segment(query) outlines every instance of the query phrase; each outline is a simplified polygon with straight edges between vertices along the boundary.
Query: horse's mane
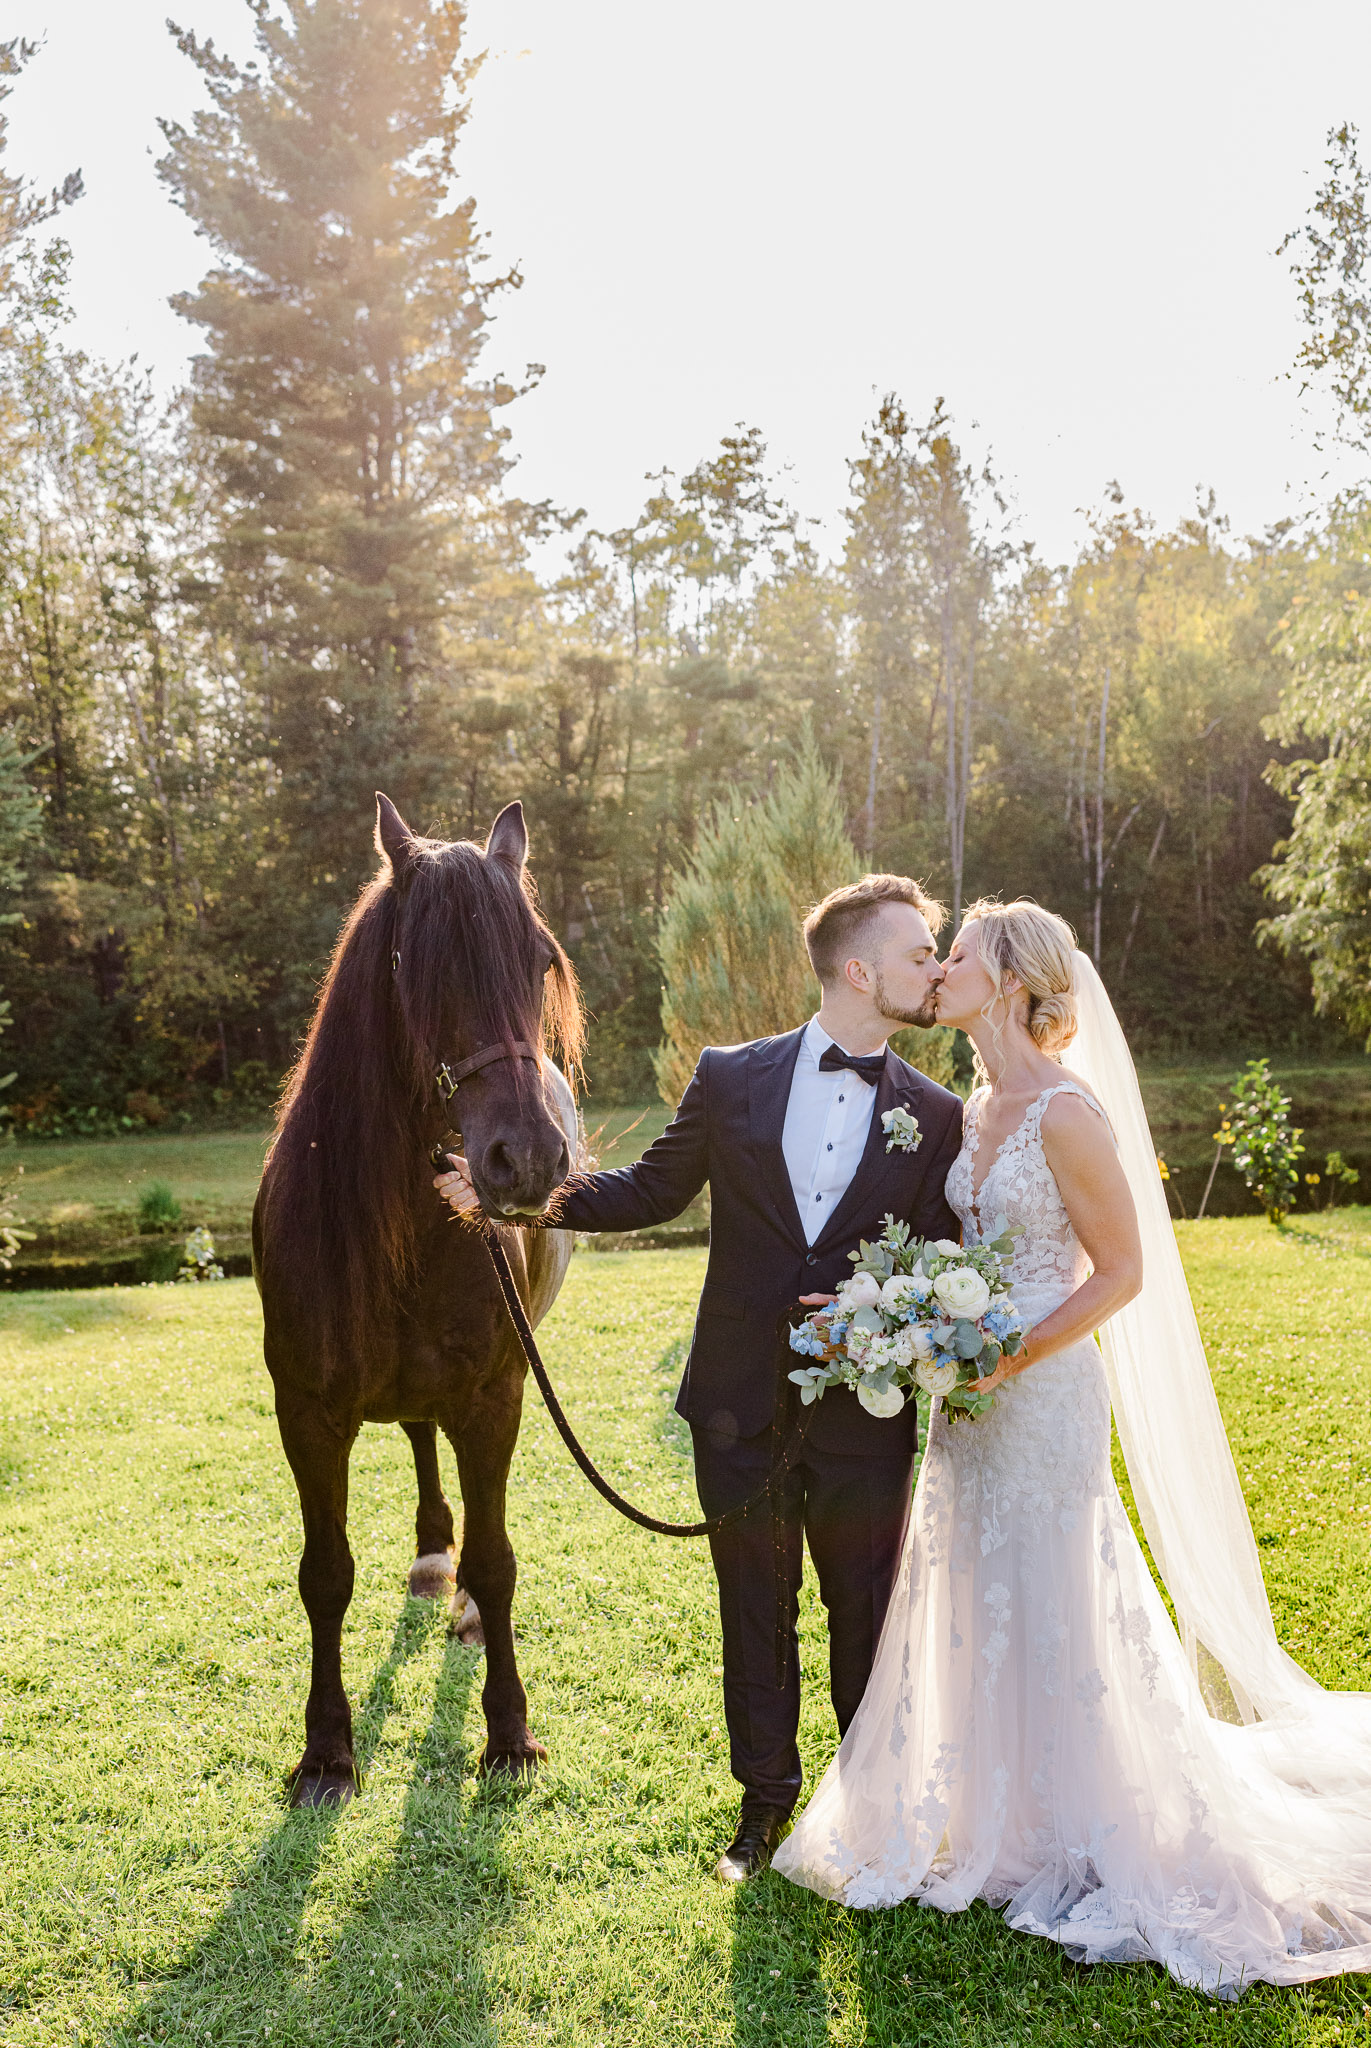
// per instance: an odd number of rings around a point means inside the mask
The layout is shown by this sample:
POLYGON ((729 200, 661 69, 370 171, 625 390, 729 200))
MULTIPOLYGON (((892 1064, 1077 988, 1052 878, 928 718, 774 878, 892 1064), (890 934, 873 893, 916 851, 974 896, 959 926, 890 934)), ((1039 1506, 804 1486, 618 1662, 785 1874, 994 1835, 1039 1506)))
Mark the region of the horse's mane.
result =
POLYGON ((526 1039, 558 1055, 574 1088, 580 1078, 585 1017, 573 967, 541 915, 530 876, 471 843, 418 840, 400 877, 387 864, 362 891, 339 937, 299 1060, 286 1081, 270 1151, 265 1193, 274 1260, 299 1273, 302 1299, 352 1343, 363 1342, 417 1272, 417 1203, 432 1196, 426 1147, 433 1137, 436 1068, 453 1054, 458 1029, 475 1045, 526 1039), (552 955, 540 1006, 532 967, 540 938, 552 955))

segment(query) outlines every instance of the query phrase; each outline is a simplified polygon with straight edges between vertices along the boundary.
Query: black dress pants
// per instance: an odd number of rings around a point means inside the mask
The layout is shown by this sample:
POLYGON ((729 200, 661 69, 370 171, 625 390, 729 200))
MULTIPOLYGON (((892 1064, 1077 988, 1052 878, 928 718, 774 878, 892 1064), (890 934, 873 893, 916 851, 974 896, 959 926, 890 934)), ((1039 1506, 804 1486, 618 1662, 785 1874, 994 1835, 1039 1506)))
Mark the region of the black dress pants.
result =
MULTIPOLYGON (((806 1538, 828 1616, 831 1696, 840 1735, 844 1734, 865 1691, 900 1556, 911 1502, 913 1454, 906 1446, 888 1456, 827 1452, 808 1445, 783 1481, 784 1565, 783 1618, 787 1644, 785 1682, 777 1684, 777 1589, 771 1501, 765 1501, 711 1539, 722 1623, 725 1710, 733 1774, 744 1788, 744 1805, 767 1805, 788 1814, 798 1800, 802 1775, 796 1739, 799 1721, 798 1597, 806 1538)), ((749 1498, 765 1481, 776 1451, 771 1430, 749 1439, 729 1439, 695 1427, 693 1434, 698 1494, 706 1516, 719 1514, 749 1498)))

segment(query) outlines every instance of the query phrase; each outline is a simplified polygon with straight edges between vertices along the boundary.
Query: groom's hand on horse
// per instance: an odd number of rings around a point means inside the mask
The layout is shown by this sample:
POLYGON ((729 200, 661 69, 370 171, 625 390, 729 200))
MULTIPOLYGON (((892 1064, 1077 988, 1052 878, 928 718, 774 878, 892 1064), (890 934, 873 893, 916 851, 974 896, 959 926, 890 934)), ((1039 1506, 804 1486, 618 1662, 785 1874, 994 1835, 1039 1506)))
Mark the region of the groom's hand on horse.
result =
POLYGON ((436 1175, 433 1184, 440 1194, 458 1214, 472 1215, 480 1212, 480 1201, 474 1187, 466 1158, 462 1154, 449 1153, 450 1170, 436 1175))

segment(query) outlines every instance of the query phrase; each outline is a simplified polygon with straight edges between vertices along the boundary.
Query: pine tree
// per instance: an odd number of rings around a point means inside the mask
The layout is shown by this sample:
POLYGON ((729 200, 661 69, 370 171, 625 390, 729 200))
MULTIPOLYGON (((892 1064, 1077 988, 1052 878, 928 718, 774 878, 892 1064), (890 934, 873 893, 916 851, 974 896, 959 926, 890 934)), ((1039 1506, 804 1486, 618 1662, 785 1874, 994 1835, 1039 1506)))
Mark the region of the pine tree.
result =
MULTIPOLYGON (((749 803, 719 805, 701 831, 687 868, 673 878, 658 939, 663 976, 662 1017, 664 1040, 655 1061, 660 1094, 671 1105, 679 1099, 706 1044, 733 1044, 791 1029, 812 1014, 820 994, 804 948, 800 927, 808 910, 834 888, 861 875, 862 862, 847 832, 837 779, 825 766, 810 734, 806 734, 791 760, 779 771, 768 794, 749 803)), ((945 1085, 952 1085, 951 1032, 907 1030, 897 1035, 900 1054, 945 1085)))
POLYGON ((161 175, 221 261, 176 308, 206 330, 208 349, 194 365, 193 424, 209 446, 221 486, 220 580, 206 600, 260 703, 263 735, 276 771, 279 848, 269 876, 271 922, 299 1002, 370 854, 364 821, 379 782, 422 824, 439 817, 454 798, 454 685, 462 680, 463 609, 480 577, 483 516, 507 466, 493 412, 515 394, 508 385, 475 378, 490 296, 506 280, 485 278, 471 200, 452 200, 456 149, 475 63, 461 55, 465 10, 456 0, 288 0, 279 19, 254 0, 260 62, 241 68, 189 33, 173 29, 214 102, 189 131, 168 122, 161 175))

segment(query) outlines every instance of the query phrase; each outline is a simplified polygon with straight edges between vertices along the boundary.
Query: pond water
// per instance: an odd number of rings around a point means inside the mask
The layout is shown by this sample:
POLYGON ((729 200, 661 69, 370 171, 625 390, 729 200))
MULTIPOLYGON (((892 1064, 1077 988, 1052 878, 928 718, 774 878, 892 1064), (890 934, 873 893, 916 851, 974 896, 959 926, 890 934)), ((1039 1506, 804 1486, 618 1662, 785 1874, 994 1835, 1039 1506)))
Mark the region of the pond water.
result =
MULTIPOLYGON (((1333 1195, 1338 1206, 1371 1201, 1371 1130, 1327 1125, 1303 1131, 1304 1156, 1298 1161, 1301 1181, 1295 1206, 1301 1213, 1326 1207, 1330 1190, 1325 1179, 1311 1189, 1302 1178, 1306 1172, 1324 1173, 1326 1154, 1338 1149, 1347 1165, 1359 1171, 1360 1182, 1352 1187, 1338 1186, 1333 1195)), ((1205 1134, 1187 1131, 1157 1134, 1158 1153, 1166 1162, 1170 1176, 1167 1189, 1172 1216, 1196 1217, 1214 1160, 1215 1146, 1205 1134)), ((1261 1214, 1261 1206, 1231 1162, 1231 1152, 1225 1152, 1217 1167, 1205 1214, 1228 1216, 1261 1214)))

